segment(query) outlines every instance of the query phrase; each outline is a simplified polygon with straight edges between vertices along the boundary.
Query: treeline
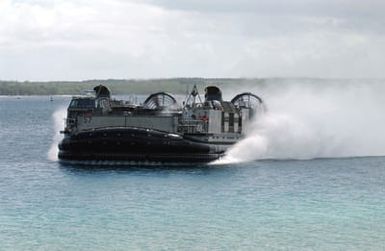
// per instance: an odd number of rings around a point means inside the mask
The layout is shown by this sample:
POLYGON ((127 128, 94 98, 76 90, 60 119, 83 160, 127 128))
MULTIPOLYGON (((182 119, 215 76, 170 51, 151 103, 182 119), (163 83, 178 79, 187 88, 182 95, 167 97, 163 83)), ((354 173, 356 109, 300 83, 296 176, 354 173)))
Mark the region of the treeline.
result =
POLYGON ((128 94, 132 93, 139 94, 147 94, 159 91, 169 92, 179 94, 183 94, 190 90, 193 85, 197 85, 199 87, 210 85, 223 85, 245 83, 252 83, 259 82, 262 80, 244 79, 221 79, 187 78, 176 78, 172 79, 162 79, 140 80, 118 80, 114 79, 100 80, 72 81, 31 82, 27 81, 22 82, 16 81, 0 81, 0 95, 74 95, 79 94, 86 90, 91 90, 97 85, 102 84, 110 88, 113 94, 128 94))

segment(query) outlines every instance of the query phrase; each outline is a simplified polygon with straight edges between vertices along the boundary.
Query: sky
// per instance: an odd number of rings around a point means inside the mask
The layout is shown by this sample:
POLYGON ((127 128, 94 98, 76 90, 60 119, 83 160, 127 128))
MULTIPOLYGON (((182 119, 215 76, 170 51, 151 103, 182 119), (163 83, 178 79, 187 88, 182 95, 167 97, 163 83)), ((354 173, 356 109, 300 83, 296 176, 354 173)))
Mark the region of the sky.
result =
POLYGON ((182 77, 233 78, 241 77, 252 78, 286 77, 345 78, 385 78, 385 0, 91 0, 0 0, 0 80, 38 81, 102 79, 138 79, 182 77))

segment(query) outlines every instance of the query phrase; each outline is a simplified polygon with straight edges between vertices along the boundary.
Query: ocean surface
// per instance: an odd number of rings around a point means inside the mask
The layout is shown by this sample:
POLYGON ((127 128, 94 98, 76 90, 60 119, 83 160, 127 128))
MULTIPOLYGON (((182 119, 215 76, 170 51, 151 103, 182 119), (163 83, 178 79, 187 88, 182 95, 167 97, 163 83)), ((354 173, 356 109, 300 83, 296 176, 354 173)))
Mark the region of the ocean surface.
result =
MULTIPOLYGON (((0 250, 385 250, 385 157, 345 157, 313 158, 302 160, 251 160, 245 163, 231 162, 222 165, 179 167, 89 167, 61 165, 53 157, 58 139, 57 132, 64 123, 61 119, 63 109, 69 102, 69 97, 55 97, 52 102, 45 97, 0 97, 0 250)), ((277 154, 276 150, 269 154, 277 154)))

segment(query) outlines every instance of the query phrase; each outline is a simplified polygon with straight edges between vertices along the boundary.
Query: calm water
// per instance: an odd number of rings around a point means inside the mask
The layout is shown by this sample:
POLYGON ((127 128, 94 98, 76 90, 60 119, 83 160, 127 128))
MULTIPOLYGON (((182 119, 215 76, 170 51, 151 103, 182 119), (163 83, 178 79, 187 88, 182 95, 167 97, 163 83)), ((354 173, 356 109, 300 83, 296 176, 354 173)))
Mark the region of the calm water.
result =
POLYGON ((53 113, 68 102, 68 98, 58 97, 51 103, 47 97, 0 97, 0 250, 172 250, 176 249, 195 250, 385 250, 385 157, 369 158, 326 159, 303 161, 256 161, 251 163, 216 167, 200 167, 178 168, 174 167, 152 168, 100 168, 92 170, 75 166, 62 166, 56 162, 48 159, 48 152, 53 141, 54 131, 53 113))

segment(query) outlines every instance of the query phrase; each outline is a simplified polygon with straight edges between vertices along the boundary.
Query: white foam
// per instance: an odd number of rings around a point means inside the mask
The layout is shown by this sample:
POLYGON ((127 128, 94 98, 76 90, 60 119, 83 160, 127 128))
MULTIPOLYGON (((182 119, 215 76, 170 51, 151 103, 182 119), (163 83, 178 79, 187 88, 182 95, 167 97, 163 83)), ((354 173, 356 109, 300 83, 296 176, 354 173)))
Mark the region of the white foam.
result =
POLYGON ((223 164, 263 159, 300 159, 375 156, 385 156, 385 115, 384 111, 385 105, 385 86, 381 83, 373 83, 373 81, 358 83, 333 83, 325 82, 323 86, 320 80, 313 84, 308 81, 306 83, 286 84, 271 84, 266 87, 255 90, 259 94, 263 95, 268 108, 268 112, 251 123, 244 139, 232 147, 223 158, 215 163, 223 164))
POLYGON ((52 143, 48 152, 48 159, 52 161, 57 161, 58 159, 58 145, 61 140, 62 140, 63 136, 60 132, 60 131, 64 129, 64 125, 66 113, 66 109, 65 107, 61 107, 55 111, 52 115, 52 119, 54 128, 54 134, 52 138, 52 143))

